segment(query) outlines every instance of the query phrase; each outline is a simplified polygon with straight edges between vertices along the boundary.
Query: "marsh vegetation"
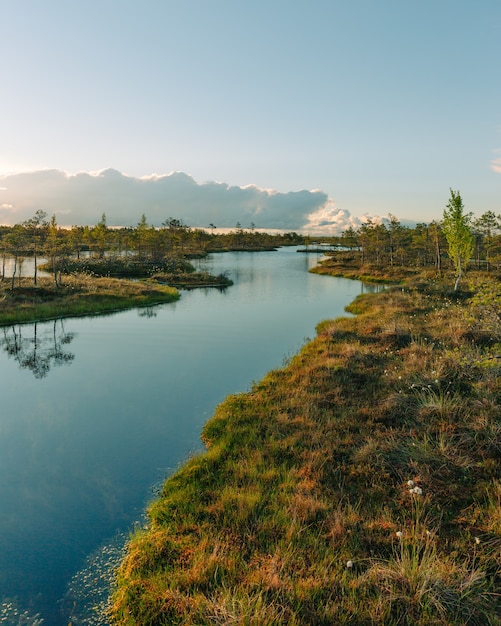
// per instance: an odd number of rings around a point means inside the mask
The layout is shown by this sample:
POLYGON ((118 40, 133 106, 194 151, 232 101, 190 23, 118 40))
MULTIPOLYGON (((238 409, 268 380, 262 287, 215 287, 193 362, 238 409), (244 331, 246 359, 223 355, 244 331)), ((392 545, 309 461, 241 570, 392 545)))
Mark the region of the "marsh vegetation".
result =
POLYGON ((147 527, 135 531, 120 569, 110 614, 114 624, 385 624, 498 624, 500 615, 501 529, 501 475, 500 374, 501 322, 498 308, 494 317, 481 294, 484 287, 471 281, 469 288, 478 298, 459 297, 439 279, 429 277, 425 285, 419 281, 357 298, 349 310, 357 315, 319 323, 318 336, 283 368, 271 372, 247 393, 231 396, 221 404, 202 432, 208 451, 194 457, 166 482, 159 497, 149 507, 147 527))

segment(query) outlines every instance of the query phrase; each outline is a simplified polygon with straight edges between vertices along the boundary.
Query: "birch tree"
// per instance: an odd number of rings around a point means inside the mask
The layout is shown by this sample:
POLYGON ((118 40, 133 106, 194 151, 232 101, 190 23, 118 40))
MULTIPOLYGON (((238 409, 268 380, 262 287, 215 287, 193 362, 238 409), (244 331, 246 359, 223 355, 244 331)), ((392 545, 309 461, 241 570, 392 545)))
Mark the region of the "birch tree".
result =
POLYGON ((454 291, 457 291, 464 271, 468 262, 473 255, 475 242, 470 225, 471 223, 471 213, 465 213, 462 199, 460 195, 459 191, 454 192, 451 188, 451 197, 444 211, 443 217, 442 226, 448 245, 448 253, 454 265, 456 272, 456 278, 454 291))

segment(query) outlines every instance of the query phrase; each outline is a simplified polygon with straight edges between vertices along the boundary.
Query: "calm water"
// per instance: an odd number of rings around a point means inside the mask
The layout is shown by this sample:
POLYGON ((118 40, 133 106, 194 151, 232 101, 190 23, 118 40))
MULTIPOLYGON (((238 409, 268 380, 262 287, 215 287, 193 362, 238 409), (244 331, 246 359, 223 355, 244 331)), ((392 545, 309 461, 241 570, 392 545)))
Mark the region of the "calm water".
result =
POLYGON ((156 486, 193 452, 201 448, 199 433, 215 408, 228 394, 248 390, 253 383, 294 353, 315 333, 315 325, 323 319, 341 316, 345 305, 362 291, 360 282, 308 274, 307 270, 318 261, 317 255, 298 254, 295 248, 285 248, 276 252, 219 254, 201 264, 214 274, 227 269, 235 285, 222 292, 214 289, 183 291, 180 302, 107 316, 83 318, 0 329, 0 622, 10 624, 67 625, 70 617, 69 604, 77 603, 71 614, 74 623, 95 623, 78 604, 89 600, 86 596, 99 581, 107 558, 112 557, 123 533, 141 518, 146 504, 153 497, 156 486))

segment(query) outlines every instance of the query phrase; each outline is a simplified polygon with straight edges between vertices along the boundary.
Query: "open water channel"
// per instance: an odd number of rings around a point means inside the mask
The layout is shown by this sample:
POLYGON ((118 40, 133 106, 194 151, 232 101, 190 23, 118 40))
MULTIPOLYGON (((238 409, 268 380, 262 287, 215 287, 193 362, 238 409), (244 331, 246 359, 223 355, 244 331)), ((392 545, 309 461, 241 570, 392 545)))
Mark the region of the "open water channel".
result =
POLYGON ((321 255, 297 253, 296 248, 283 248, 275 252, 217 254, 200 263, 215 275, 226 269, 235 284, 225 290, 207 289, 183 291, 179 302, 105 316, 78 318, 0 329, 0 623, 57 626, 72 624, 103 624, 96 607, 105 600, 107 577, 129 530, 142 519, 144 508, 164 479, 202 445, 199 436, 203 425, 226 395, 246 391, 270 370, 279 367, 314 335, 317 322, 344 314, 344 307, 365 288, 359 282, 307 273, 321 255))

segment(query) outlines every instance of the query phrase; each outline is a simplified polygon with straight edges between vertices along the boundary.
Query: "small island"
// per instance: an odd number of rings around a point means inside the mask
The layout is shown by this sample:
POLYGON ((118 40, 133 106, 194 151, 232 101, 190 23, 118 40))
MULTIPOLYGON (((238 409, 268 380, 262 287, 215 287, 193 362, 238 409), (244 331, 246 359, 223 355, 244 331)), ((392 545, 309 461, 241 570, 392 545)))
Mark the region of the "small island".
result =
POLYGON ((233 284, 224 272, 215 277, 205 270, 197 270, 191 262, 195 259, 202 259, 210 253, 233 251, 243 252, 272 251, 283 245, 293 245, 303 241, 302 237, 294 233, 276 235, 243 229, 238 225, 235 231, 217 235, 212 230, 192 229, 176 218, 168 218, 160 229, 149 225, 144 214, 135 228, 111 228, 107 226, 105 213, 95 226, 74 226, 70 229, 59 227, 54 216, 48 221, 45 211, 37 211, 31 219, 11 227, 0 226, 1 275, 0 280, 0 325, 38 321, 63 317, 98 314, 174 301, 180 297, 179 289, 208 288, 225 289, 233 284), (23 270, 26 259, 30 259, 34 268, 32 276, 24 275, 23 270), (6 266, 10 263, 11 273, 6 272, 6 266))

